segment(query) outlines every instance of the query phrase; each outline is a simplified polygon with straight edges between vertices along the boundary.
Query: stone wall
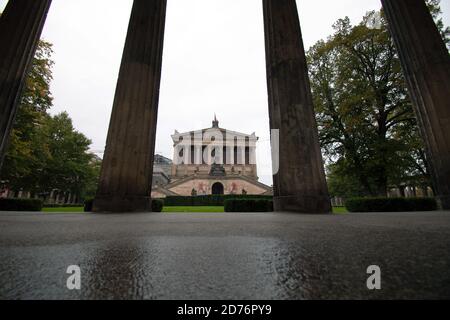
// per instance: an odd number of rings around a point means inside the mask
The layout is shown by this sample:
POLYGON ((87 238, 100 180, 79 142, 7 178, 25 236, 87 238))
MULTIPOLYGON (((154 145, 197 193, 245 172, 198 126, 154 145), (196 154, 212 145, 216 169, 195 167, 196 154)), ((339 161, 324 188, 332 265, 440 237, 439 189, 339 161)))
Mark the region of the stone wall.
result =
MULTIPOLYGON (((189 164, 185 165, 173 165, 172 170, 172 181, 197 174, 202 175, 208 175, 211 169, 211 165, 198 165, 189 164)), ((257 169, 256 165, 223 165, 224 168, 227 175, 237 175, 241 174, 250 178, 257 179, 257 169)))
POLYGON ((151 193, 151 197, 152 199, 165 198, 166 196, 166 195, 160 192, 156 191, 152 191, 151 193))
POLYGON ((237 178, 235 179, 193 179, 181 184, 175 186, 167 189, 173 192, 180 195, 185 196, 191 196, 192 190, 193 189, 197 190, 197 195, 208 195, 212 194, 212 186, 217 182, 223 183, 224 189, 224 194, 242 194, 242 190, 245 189, 248 194, 254 195, 263 194, 267 192, 268 190, 255 184, 253 184, 247 181, 242 179, 237 178))

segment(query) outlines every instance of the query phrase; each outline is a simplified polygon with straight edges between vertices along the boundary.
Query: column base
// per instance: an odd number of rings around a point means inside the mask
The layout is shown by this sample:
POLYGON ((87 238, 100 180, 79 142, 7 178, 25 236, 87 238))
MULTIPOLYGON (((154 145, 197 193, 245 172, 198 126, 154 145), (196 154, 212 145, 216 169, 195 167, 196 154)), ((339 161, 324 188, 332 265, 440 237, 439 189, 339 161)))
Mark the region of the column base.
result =
POLYGON ((441 210, 450 210, 450 195, 439 195, 441 196, 437 196, 436 199, 438 203, 438 208, 441 210))
POLYGON ((328 214, 332 213, 332 209, 331 202, 329 197, 321 196, 316 197, 300 196, 279 196, 274 198, 274 208, 275 212, 293 212, 309 214, 328 214))
POLYGON ((151 197, 135 196, 127 196, 123 197, 119 196, 97 196, 94 201, 93 206, 92 212, 101 213, 121 213, 144 212, 151 212, 151 197))

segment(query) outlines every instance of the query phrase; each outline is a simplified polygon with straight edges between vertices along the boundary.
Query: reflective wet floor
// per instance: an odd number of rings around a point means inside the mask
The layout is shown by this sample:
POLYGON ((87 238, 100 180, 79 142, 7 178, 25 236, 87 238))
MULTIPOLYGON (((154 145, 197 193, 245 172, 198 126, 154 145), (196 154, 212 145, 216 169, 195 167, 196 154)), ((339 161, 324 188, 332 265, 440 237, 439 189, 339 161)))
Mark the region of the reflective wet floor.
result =
POLYGON ((208 214, 134 214, 112 215, 75 214, 12 213, 0 213, 0 299, 7 299, 395 299, 431 299, 450 298, 450 212, 416 213, 325 215, 212 213, 208 214), (367 287, 367 267, 377 264, 381 269, 381 290, 370 291, 367 287), (81 267, 81 290, 67 290, 67 268, 72 265, 81 267))

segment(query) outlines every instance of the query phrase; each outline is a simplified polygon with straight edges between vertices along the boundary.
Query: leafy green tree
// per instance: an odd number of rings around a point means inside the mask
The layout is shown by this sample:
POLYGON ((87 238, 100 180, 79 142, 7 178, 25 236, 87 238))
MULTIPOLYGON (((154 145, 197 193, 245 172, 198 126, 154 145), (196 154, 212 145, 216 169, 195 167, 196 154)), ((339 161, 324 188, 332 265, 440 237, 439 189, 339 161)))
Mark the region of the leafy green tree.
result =
MULTIPOLYGON (((400 185, 406 182, 429 184, 429 175, 423 145, 418 133, 416 121, 408 95, 400 64, 394 44, 389 33, 387 23, 382 12, 369 12, 358 25, 352 26, 348 18, 338 20, 334 25, 335 33, 326 40, 317 42, 309 51, 307 56, 321 142, 328 165, 327 171, 331 194, 344 196, 361 195, 378 195, 385 196, 389 185, 400 185)), ((436 20, 439 16, 439 1, 429 1, 430 9, 436 20)), ((444 38, 449 38, 441 22, 439 27, 444 38)))
POLYGON ((450 50, 450 27, 445 27, 442 17, 442 11, 440 5, 441 1, 439 0, 426 0, 428 6, 437 26, 446 45, 449 50, 450 50))
POLYGON ((352 27, 348 18, 339 20, 334 26, 336 33, 326 42, 319 42, 308 53, 312 88, 320 132, 321 141, 327 155, 339 159, 345 156, 348 174, 353 175, 359 183, 364 194, 377 195, 386 195, 388 179, 389 164, 393 163, 395 154, 389 151, 394 150, 398 142, 392 138, 392 128, 398 123, 413 118, 412 109, 407 98, 399 62, 396 58, 396 52, 386 27, 380 29, 369 27, 368 23, 376 13, 371 11, 359 26, 352 27))
POLYGON ((86 199, 95 197, 96 192, 100 175, 102 161, 103 160, 94 154, 92 154, 92 155, 87 172, 87 178, 84 186, 84 190, 81 192, 80 196, 82 199, 86 199))
POLYGON ((1 172, 1 180, 6 182, 7 187, 16 192, 22 190, 37 194, 49 195, 55 189, 62 193, 75 195, 79 199, 92 196, 95 192, 99 174, 101 160, 89 152, 91 141, 82 134, 76 131, 68 114, 64 112, 55 116, 48 115, 48 110, 53 106, 53 100, 50 90, 50 84, 52 80, 52 45, 44 41, 40 41, 28 75, 13 129, 11 134, 10 141, 1 172))
POLYGON ((91 141, 82 134, 76 131, 73 126, 72 121, 67 113, 63 112, 55 116, 46 118, 46 122, 44 128, 49 156, 40 175, 40 190, 49 192, 54 189, 64 192, 70 192, 80 198, 83 194, 87 184, 92 177, 93 173, 91 166, 93 155, 89 152, 89 148, 91 141))
POLYGON ((53 100, 50 90, 50 83, 52 79, 52 67, 54 63, 51 59, 52 49, 52 45, 44 41, 40 41, 29 73, 26 81, 13 128, 11 132, 10 139, 4 163, 1 169, 1 174, 2 180, 8 181, 8 186, 14 190, 24 189, 33 192, 38 191, 40 187, 37 182, 42 168, 48 155, 48 151, 42 137, 41 129, 47 115, 47 111, 52 105, 53 100))

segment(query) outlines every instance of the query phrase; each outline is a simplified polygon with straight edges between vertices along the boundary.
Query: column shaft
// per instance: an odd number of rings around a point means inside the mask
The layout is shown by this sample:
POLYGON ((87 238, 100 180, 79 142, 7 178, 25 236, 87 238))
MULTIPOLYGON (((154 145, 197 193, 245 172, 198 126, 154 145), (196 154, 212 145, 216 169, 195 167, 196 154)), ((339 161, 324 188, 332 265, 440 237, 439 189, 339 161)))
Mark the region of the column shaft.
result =
POLYGON ((431 168, 434 187, 441 207, 445 209, 450 209, 450 104, 449 100, 450 88, 450 57, 439 32, 427 7, 423 0, 382 0, 383 6, 389 25, 390 30, 396 44, 414 108, 418 119, 418 123, 426 146, 427 154, 431 168))
POLYGON ((134 0, 115 96, 98 191, 93 208, 95 212, 128 212, 151 211, 151 202, 150 195, 151 191, 158 105, 162 62, 163 44, 166 9, 166 0, 134 0))
POLYGON ((274 174, 274 205, 276 211, 288 211, 304 213, 331 213, 331 204, 328 193, 318 135, 309 81, 305 54, 297 8, 295 0, 263 0, 266 47, 267 79, 268 85, 270 128, 280 130, 279 160, 280 166, 279 171, 274 174))
POLYGON ((202 157, 203 157, 202 153, 202 149, 201 145, 195 145, 195 164, 197 165, 201 165, 202 163, 202 157))
POLYGON ((244 142, 241 146, 240 144, 238 151, 239 149, 239 160, 238 160, 240 165, 245 165, 246 163, 246 158, 245 153, 246 155, 245 148, 245 144, 244 142))
POLYGON ((235 160, 235 150, 234 143, 230 143, 228 146, 228 160, 230 165, 236 165, 235 160))
POLYGON ((52 0, 10 0, 7 5, 0 19, 0 126, 0 169, 2 164, 6 150, 9 137, 17 111, 26 76, 32 61, 46 18, 52 0))

